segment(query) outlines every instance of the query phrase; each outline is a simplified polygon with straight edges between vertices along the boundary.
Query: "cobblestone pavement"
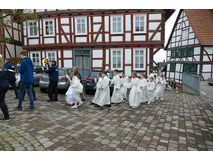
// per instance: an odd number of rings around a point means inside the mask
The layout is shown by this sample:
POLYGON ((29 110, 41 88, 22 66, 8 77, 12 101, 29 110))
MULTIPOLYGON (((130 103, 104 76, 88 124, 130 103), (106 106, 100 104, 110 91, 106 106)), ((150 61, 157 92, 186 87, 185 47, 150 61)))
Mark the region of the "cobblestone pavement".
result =
MULTIPOLYGON (((46 102, 47 98, 47 94, 39 92, 36 87, 38 99, 35 103, 37 111, 33 112, 23 111, 24 112, 11 111, 16 105, 18 101, 13 98, 14 94, 11 90, 7 93, 6 100, 9 108, 12 121, 8 122, 0 123, 0 150, 83 150, 126 150, 130 151, 135 150, 213 150, 213 107, 202 97, 183 94, 178 94, 171 92, 166 93, 168 97, 163 101, 159 101, 150 105, 145 104, 135 109, 129 108, 128 103, 117 105, 110 109, 94 110, 90 104, 91 96, 87 96, 87 100, 81 108, 74 110, 69 106, 64 104, 64 95, 59 95, 59 102, 54 102, 50 103, 46 102)), ((24 102, 23 108, 29 105, 28 100, 24 102)))

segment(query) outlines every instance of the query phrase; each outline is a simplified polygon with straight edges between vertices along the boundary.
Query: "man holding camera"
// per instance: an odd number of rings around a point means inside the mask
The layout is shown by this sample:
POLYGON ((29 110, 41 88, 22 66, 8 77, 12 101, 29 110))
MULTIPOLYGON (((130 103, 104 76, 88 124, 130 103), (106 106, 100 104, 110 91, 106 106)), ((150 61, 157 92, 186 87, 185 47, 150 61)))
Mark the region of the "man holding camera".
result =
POLYGON ((57 91, 58 81, 58 66, 56 65, 56 61, 51 61, 51 65, 50 67, 48 63, 47 66, 48 68, 44 70, 44 72, 49 74, 49 80, 48 91, 48 95, 49 99, 48 102, 54 101, 58 101, 58 95, 57 91))

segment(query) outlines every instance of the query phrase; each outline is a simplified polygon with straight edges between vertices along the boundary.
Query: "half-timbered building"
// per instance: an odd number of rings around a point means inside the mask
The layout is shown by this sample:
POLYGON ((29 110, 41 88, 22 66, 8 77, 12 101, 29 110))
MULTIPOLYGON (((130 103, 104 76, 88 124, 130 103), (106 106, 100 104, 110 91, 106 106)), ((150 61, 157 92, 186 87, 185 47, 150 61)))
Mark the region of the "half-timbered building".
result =
POLYGON ((29 51, 29 54, 35 65, 44 65, 41 61, 45 58, 58 61, 59 67, 70 67, 77 66, 83 77, 85 78, 91 70, 96 70, 117 69, 124 72, 129 76, 133 70, 139 73, 143 72, 147 75, 153 67, 153 57, 160 49, 164 48, 165 22, 175 10, 153 9, 117 9, 111 10, 107 9, 101 10, 95 10, 92 9, 88 10, 34 10, 37 14, 38 18, 35 20, 29 20, 24 23, 24 28, 23 32, 24 38, 24 48, 29 51))
POLYGON ((12 23, 11 16, 5 16, 2 14, 0 9, 0 15, 5 18, 2 18, 0 21, 0 53, 3 57, 4 58, 11 58, 12 60, 16 58, 22 49, 23 41, 22 36, 22 25, 17 23, 12 23))
POLYGON ((182 85, 183 72, 200 75, 200 80, 206 80, 211 77, 213 77, 213 10, 201 10, 197 9, 195 10, 187 9, 183 9, 185 10, 180 10, 175 23, 169 39, 167 44, 165 48, 167 51, 167 78, 174 80, 182 85))

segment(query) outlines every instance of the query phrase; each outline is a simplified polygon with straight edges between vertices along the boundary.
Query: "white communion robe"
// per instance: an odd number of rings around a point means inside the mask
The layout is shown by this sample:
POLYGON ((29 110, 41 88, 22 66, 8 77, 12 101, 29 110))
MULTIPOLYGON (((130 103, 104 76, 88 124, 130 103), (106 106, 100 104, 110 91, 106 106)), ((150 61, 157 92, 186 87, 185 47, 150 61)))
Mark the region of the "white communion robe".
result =
POLYGON ((131 88, 129 96, 129 105, 134 108, 139 106, 140 104, 140 100, 141 102, 140 97, 140 89, 139 78, 132 78, 131 83, 131 88))
POLYGON ((80 93, 84 92, 83 91, 83 85, 81 84, 79 79, 75 76, 73 76, 71 85, 70 86, 67 92, 66 93, 66 101, 68 104, 81 103, 82 103, 80 96, 80 93))
POLYGON ((111 102, 114 103, 118 103, 122 102, 123 98, 120 93, 121 81, 120 77, 118 75, 114 75, 116 76, 113 76, 113 78, 111 82, 111 84, 114 84, 114 88, 113 93, 111 98, 111 102))
POLYGON ((127 99, 127 88, 123 85, 126 84, 128 82, 129 78, 128 77, 124 77, 124 79, 122 76, 121 81, 120 93, 123 98, 123 99, 127 99))
POLYGON ((166 82, 165 78, 163 78, 159 76, 158 77, 156 80, 156 86, 157 84, 155 94, 156 97, 160 97, 163 98, 164 96, 164 92, 166 88, 166 82))
POLYGON ((155 98, 155 83, 153 80, 152 82, 148 82, 147 89, 148 87, 148 100, 149 102, 153 102, 155 98))
POLYGON ((100 84, 101 88, 100 89, 100 95, 97 101, 97 103, 94 103, 100 106, 108 105, 112 104, 110 102, 110 95, 109 82, 110 82, 107 76, 105 76, 102 80, 100 84))
POLYGON ((142 104, 143 103, 148 101, 148 91, 147 87, 148 83, 146 79, 144 78, 142 79, 140 79, 140 87, 141 93, 140 91, 141 96, 140 94, 141 100, 142 104))
POLYGON ((98 101, 99 95, 100 97, 101 90, 100 90, 102 86, 101 85, 102 78, 101 76, 98 80, 97 84, 96 85, 96 90, 95 95, 93 99, 92 103, 95 103, 95 105, 98 101))

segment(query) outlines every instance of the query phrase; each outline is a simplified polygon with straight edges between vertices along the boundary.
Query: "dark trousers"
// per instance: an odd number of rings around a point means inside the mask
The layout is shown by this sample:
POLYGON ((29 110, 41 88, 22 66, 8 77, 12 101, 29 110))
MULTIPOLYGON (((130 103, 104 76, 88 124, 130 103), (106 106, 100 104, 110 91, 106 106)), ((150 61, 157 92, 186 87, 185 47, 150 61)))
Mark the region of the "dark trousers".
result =
POLYGON ((32 91, 32 83, 25 83, 21 82, 20 85, 19 90, 18 101, 19 99, 18 106, 17 108, 22 109, 22 103, 24 96, 25 90, 27 90, 27 93, 29 97, 30 103, 30 108, 33 109, 34 109, 34 99, 32 91))
POLYGON ((9 118, 9 115, 7 106, 5 102, 5 95, 9 87, 6 87, 0 86, 0 107, 4 115, 4 118, 9 118))
MULTIPOLYGON (((33 85, 32 87, 32 93, 35 101, 36 98, 36 96, 33 85)), ((25 98, 25 94, 26 90, 24 92, 23 100, 25 98)))
POLYGON ((57 94, 58 91, 57 90, 58 82, 56 82, 50 81, 49 83, 48 90, 48 94, 49 100, 58 100, 58 92, 57 94))
POLYGON ((12 87, 15 93, 16 97, 18 97, 18 90, 15 83, 17 81, 15 80, 9 80, 9 83, 12 87))

